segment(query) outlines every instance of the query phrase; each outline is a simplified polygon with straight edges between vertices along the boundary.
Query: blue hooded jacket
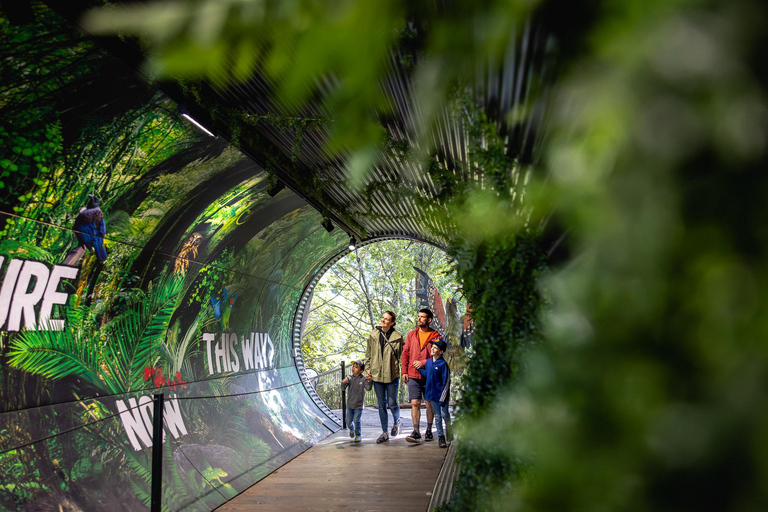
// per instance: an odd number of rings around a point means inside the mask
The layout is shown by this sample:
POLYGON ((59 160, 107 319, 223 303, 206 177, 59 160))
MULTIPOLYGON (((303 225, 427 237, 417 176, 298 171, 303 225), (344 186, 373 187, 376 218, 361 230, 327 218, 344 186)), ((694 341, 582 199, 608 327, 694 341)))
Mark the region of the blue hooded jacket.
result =
POLYGON ((450 398, 450 370, 446 361, 441 357, 436 360, 432 358, 427 359, 425 367, 418 370, 420 374, 426 381, 425 399, 438 402, 442 406, 449 402, 450 398))

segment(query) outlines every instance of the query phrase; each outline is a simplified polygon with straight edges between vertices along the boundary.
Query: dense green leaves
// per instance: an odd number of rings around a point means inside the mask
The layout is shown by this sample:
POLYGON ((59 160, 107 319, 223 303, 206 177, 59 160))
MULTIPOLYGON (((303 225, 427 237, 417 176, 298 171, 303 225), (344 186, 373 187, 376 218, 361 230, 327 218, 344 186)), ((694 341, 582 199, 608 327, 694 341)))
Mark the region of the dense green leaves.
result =
POLYGON ((505 154, 503 141, 497 136, 495 124, 464 99, 464 107, 458 115, 470 117, 474 124, 469 141, 474 160, 482 162, 490 181, 487 189, 456 187, 448 200, 450 225, 455 226, 449 250, 455 258, 458 277, 470 308, 475 328, 472 353, 463 376, 457 426, 463 434, 458 451, 461 471, 454 487, 454 494, 447 508, 458 511, 499 508, 498 494, 507 491, 534 462, 520 450, 509 449, 507 440, 494 434, 497 425, 489 425, 486 420, 500 405, 509 391, 516 388, 525 374, 524 357, 530 350, 542 346, 541 319, 545 302, 541 290, 541 279, 547 267, 543 243, 532 205, 523 201, 524 187, 512 186, 521 170, 516 161, 505 154))
POLYGON ((119 392, 112 379, 107 380, 105 386, 100 377, 101 370, 99 354, 94 345, 100 344, 99 336, 95 336, 95 340, 88 338, 89 333, 80 324, 64 331, 43 330, 39 331, 24 331, 21 336, 14 338, 9 353, 9 365, 33 374, 38 374, 51 379, 59 379, 72 374, 82 378, 95 387, 105 387, 111 392, 119 392))
POLYGON ((527 345, 535 344, 540 338, 539 320, 542 304, 538 281, 545 266, 545 260, 537 236, 522 235, 489 240, 470 254, 464 252, 458 268, 465 296, 472 305, 472 317, 475 323, 475 338, 477 342, 464 379, 464 392, 461 406, 462 414, 469 418, 477 418, 487 411, 490 405, 497 402, 499 393, 513 383, 518 375, 522 354, 527 345))
POLYGON ((369 86, 384 72, 388 48, 403 24, 402 5, 396 2, 367 3, 343 0, 327 4, 312 2, 264 2, 216 1, 191 3, 151 3, 138 6, 116 6, 90 13, 85 22, 93 31, 139 32, 144 41, 163 48, 163 53, 150 62, 149 74, 175 78, 206 77, 218 86, 224 87, 231 82, 242 82, 250 78, 257 68, 264 70, 278 86, 282 95, 301 103, 324 89, 315 82, 320 74, 333 71, 337 84, 324 99, 326 109, 338 114, 341 121, 335 124, 335 148, 339 150, 363 139, 365 146, 376 145, 382 137, 372 113, 386 111, 387 104, 379 88, 369 86))
MULTIPOLYGON (((765 74, 751 55, 765 51, 765 36, 748 15, 758 4, 744 1, 736 9, 715 3, 612 3, 610 11, 590 32, 592 46, 561 84, 548 149, 549 180, 543 196, 569 233, 568 244, 575 258, 543 280, 553 303, 542 321, 548 346, 512 357, 524 377, 500 394, 479 417, 469 419, 461 457, 470 462, 457 483, 456 510, 586 511, 599 510, 757 510, 766 502, 764 448, 768 445, 764 386, 768 357, 763 342, 766 335, 766 240, 763 234, 766 144, 753 145, 750 126, 766 134, 765 74), (739 117, 745 104, 754 106, 753 116, 739 117)), ((492 267, 469 252, 466 261, 484 278, 492 277, 492 267)), ((524 305, 529 294, 509 295, 509 304, 524 305)), ((518 260, 514 250, 505 260, 518 260)), ((524 331, 510 332, 510 340, 524 331)))

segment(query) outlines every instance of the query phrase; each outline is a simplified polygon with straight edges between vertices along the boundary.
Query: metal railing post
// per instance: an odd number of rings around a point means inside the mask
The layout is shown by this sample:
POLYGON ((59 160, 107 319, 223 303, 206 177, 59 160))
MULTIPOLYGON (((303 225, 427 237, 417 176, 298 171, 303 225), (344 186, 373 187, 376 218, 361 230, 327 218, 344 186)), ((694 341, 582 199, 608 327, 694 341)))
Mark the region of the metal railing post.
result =
POLYGON ((163 417, 164 393, 154 393, 153 426, 152 469, 151 498, 151 512, 161 512, 162 469, 163 453, 163 417))
MULTIPOLYGON (((345 429, 347 428, 346 407, 346 390, 342 385, 342 403, 341 403, 343 423, 343 428, 345 429)), ((343 360, 341 363, 341 379, 342 383, 346 377, 345 372, 345 363, 343 360)))

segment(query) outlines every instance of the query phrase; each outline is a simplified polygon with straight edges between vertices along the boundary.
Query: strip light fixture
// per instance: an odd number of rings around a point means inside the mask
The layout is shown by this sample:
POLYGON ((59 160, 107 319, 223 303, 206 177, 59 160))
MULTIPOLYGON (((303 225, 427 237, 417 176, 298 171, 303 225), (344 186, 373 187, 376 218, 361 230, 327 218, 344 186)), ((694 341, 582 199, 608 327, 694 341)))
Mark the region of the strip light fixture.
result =
POLYGON ((182 116, 188 120, 193 124, 210 136, 215 138, 215 135, 194 119, 188 114, 186 113, 182 113, 182 116))

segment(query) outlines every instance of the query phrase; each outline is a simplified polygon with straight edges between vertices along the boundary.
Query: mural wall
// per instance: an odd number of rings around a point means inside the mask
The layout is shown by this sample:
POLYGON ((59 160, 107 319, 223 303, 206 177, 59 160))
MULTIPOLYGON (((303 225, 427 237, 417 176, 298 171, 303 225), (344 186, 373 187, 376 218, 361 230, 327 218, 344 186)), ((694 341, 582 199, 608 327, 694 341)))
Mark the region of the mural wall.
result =
POLYGON ((211 510, 338 428, 306 396, 291 355, 290 327, 299 295, 315 268, 344 246, 344 233, 329 234, 320 226, 321 216, 290 190, 269 197, 266 173, 224 141, 211 138, 186 123, 173 102, 138 79, 130 69, 83 38, 52 13, 38 7, 36 23, 18 27, 1 18, 0 101, 0 470, 0 510, 140 510, 150 505, 152 393, 165 392, 164 505, 170 510, 211 510))

